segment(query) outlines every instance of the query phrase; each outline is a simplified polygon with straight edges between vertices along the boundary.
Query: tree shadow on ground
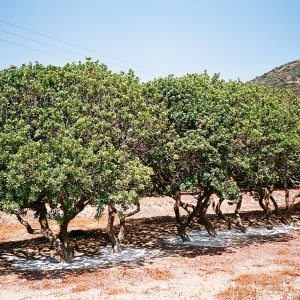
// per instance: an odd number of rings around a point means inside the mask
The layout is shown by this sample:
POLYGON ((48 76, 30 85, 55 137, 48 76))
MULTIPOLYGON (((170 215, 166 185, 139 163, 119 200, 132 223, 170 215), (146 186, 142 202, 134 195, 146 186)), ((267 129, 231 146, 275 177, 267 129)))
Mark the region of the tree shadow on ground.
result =
MULTIPOLYGON (((136 268, 146 266, 151 266, 154 259, 167 257, 190 258, 201 256, 210 256, 221 255, 225 253, 231 253, 238 249, 251 245, 258 246, 265 243, 286 243, 293 239, 293 235, 289 234, 276 234, 268 236, 255 235, 249 236, 240 242, 242 243, 224 247, 205 247, 196 245, 176 244, 168 244, 163 240, 168 236, 177 235, 175 218, 167 216, 159 217, 135 219, 133 218, 127 221, 127 228, 126 239, 122 245, 129 247, 152 250, 160 250, 155 257, 133 261, 121 262, 111 262, 97 268, 98 269, 109 269, 117 266, 120 268, 136 268)), ((11 262, 5 259, 2 255, 12 255, 23 258, 30 259, 37 259, 43 257, 50 257, 54 255, 54 251, 50 246, 49 242, 44 237, 39 237, 22 241, 10 242, 5 242, 0 244, 0 276, 10 274, 17 274, 21 279, 33 280, 61 278, 68 276, 75 276, 80 275, 84 272, 92 272, 94 269, 65 269, 41 271, 33 270, 20 270, 13 266, 11 262)), ((108 245, 106 234, 103 230, 98 229, 96 230, 77 230, 70 233, 70 240, 75 250, 86 256, 94 257, 99 254, 98 248, 104 247, 108 245)), ((265 217, 263 213, 255 211, 240 214, 246 227, 255 227, 264 226, 265 222, 265 217)), ((217 229, 227 229, 227 222, 216 217, 210 214, 209 218, 217 229)), ((300 210, 298 205, 294 211, 294 217, 299 222, 300 210)), ((193 224, 190 229, 197 230, 203 230, 205 229, 197 224, 193 224)), ((277 219, 273 219, 274 225, 282 224, 277 219)), ((300 235, 299 230, 295 234, 300 235)))

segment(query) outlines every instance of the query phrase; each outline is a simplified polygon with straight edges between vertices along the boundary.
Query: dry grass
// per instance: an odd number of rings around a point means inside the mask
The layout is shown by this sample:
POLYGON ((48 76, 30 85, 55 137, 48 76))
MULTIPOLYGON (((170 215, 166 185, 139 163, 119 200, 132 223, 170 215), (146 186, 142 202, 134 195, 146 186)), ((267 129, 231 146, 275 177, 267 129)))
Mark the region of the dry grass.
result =
POLYGON ((275 287, 279 286, 283 283, 284 279, 283 275, 280 273, 272 275, 262 274, 242 274, 236 277, 234 280, 236 282, 240 285, 246 285, 265 286, 270 286, 275 287))
POLYGON ((29 285, 29 288, 33 290, 37 290, 41 289, 41 285, 37 285, 32 283, 29 285))
POLYGON ((81 277, 77 276, 79 277, 69 276, 71 277, 66 277, 62 278, 62 283, 65 284, 76 284, 82 281, 81 277))
POLYGON ((173 275, 169 270, 165 269, 161 270, 156 268, 157 269, 151 268, 147 268, 145 269, 147 276, 148 276, 155 280, 166 280, 172 278, 173 278, 173 275))
POLYGON ((125 270, 120 270, 120 277, 123 278, 133 278, 140 277, 140 272, 136 271, 138 270, 130 269, 123 269, 125 270))
POLYGON ((280 300, 299 300, 300 298, 300 292, 299 294, 293 295, 286 295, 282 296, 280 300))
POLYGON ((79 292, 83 292, 88 290, 92 287, 86 284, 80 283, 82 284, 79 284, 72 288, 72 292, 76 292, 75 293, 79 292))
POLYGON ((108 295, 114 295, 127 293, 127 290, 126 290, 122 288, 110 288, 112 289, 107 289, 106 292, 108 295))
POLYGON ((265 266, 265 264, 259 263, 255 264, 253 264, 253 266, 258 267, 260 268, 265 266))
POLYGON ((47 280, 43 282, 34 282, 30 283, 29 288, 33 290, 42 290, 40 289, 47 290, 52 290, 57 289, 61 287, 60 282, 59 282, 56 280, 47 280))
MULTIPOLYGON (((69 230, 79 229, 88 228, 86 229, 95 228, 105 228, 107 225, 107 216, 103 216, 98 220, 94 218, 84 219, 86 218, 78 218, 78 217, 71 220, 68 226, 69 230)), ((114 222, 114 225, 119 225, 119 219, 116 215, 114 222)))
POLYGON ((69 231, 75 229, 91 228, 91 227, 95 228, 102 227, 105 225, 105 220, 102 219, 102 217, 99 221, 95 219, 84 219, 76 218, 78 219, 73 219, 69 224, 68 229, 69 227, 69 231))
POLYGON ((284 276, 298 277, 300 276, 300 272, 296 271, 298 270, 284 269, 286 270, 281 271, 281 274, 284 276))
POLYGON ((0 242, 5 242, 10 240, 12 236, 13 237, 16 236, 18 233, 15 232, 23 230, 26 231, 24 227, 20 224, 16 224, 18 225, 1 225, 1 231, 0 242))
POLYGON ((281 249, 276 253, 279 255, 285 255, 289 254, 288 250, 286 249, 281 249))
POLYGON ((288 258, 283 258, 279 259, 274 259, 273 262, 274 264, 281 265, 285 265, 294 266, 296 263, 294 259, 288 258))
POLYGON ((265 296, 270 293, 275 293, 281 296, 280 300, 286 300, 290 299, 295 300, 299 300, 300 298, 298 292, 293 287, 293 285, 296 286, 295 281, 300 275, 299 271, 292 269, 284 269, 283 271, 279 271, 272 274, 258 274, 254 273, 248 274, 242 274, 233 279, 234 285, 218 294, 219 299, 228 299, 232 300, 249 299, 254 300, 259 299, 263 299, 263 295, 265 296))
POLYGON ((53 289, 57 288, 57 283, 50 281, 48 281, 44 283, 42 287, 44 288, 42 289, 50 290, 48 289, 53 289))
POLYGON ((236 287, 231 287, 226 290, 221 292, 217 295, 219 299, 224 300, 254 300, 258 299, 258 293, 257 289, 250 287, 238 286, 234 286, 236 287))

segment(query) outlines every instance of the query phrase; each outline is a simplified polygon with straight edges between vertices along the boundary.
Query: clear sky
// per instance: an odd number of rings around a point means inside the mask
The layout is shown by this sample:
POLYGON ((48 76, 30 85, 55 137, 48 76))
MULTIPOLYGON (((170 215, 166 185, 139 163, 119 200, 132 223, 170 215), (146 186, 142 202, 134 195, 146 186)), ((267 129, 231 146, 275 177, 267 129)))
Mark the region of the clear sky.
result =
POLYGON ((240 78, 243 82, 249 80, 285 63, 300 59, 300 0, 122 0, 43 0, 0 0, 0 70, 13 65, 19 66, 23 63, 38 61, 43 64, 63 65, 73 61, 84 61, 86 56, 104 62, 114 71, 133 69, 141 79, 148 80, 169 74, 182 75, 189 73, 202 73, 205 69, 210 75, 221 72, 221 77, 227 80, 240 78), (9 23, 83 48, 78 48, 8 24, 9 23), (50 53, 48 54, 21 47, 15 44, 50 53), (52 45, 53 47, 32 41, 28 39, 52 45), (54 47, 58 47, 70 51, 68 52, 54 47))

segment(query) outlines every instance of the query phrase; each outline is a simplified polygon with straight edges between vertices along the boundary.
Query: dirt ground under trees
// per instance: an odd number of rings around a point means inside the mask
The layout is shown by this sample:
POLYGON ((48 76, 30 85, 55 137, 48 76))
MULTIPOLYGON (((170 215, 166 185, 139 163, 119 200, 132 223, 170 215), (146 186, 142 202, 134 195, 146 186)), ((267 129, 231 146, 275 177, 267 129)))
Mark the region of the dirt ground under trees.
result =
MULTIPOLYGON (((127 219, 127 238, 123 244, 124 246, 149 251, 157 251, 155 256, 137 260, 119 262, 114 260, 100 267, 94 268, 61 269, 53 270, 21 270, 14 266, 12 261, 5 258, 8 254, 28 260, 56 256, 48 241, 40 235, 29 235, 21 224, 13 217, 0 213, 0 299, 110 299, 262 299, 282 300, 293 299, 300 299, 300 219, 300 205, 296 202, 293 217, 297 225, 288 232, 269 235, 253 235, 244 239, 238 244, 219 247, 166 243, 165 237, 176 236, 176 224, 173 209, 173 199, 153 197, 141 199, 141 212, 127 219)), ((94 257, 99 254, 99 249, 108 245, 105 230, 107 218, 105 214, 100 220, 94 220, 94 208, 87 208, 70 223, 69 229, 71 242, 75 250, 75 257, 80 255, 94 257)), ((256 202, 245 196, 243 200, 241 218, 247 228, 259 228, 265 224, 266 218, 256 202)), ((227 230, 226 222, 217 218, 211 208, 208 209, 209 218, 218 230, 227 230)), ((280 205, 284 205, 284 193, 276 190, 273 195, 280 205)), ((223 212, 230 216, 233 212, 235 207, 223 202, 222 207, 223 212)), ((33 228, 38 228, 38 223, 29 214, 28 218, 31 222, 33 228)), ((274 214, 274 224, 280 226, 280 222, 274 214)), ((193 225, 193 230, 204 230, 201 226, 193 225)), ((50 221, 51 228, 57 229, 55 222, 50 221)), ((291 190, 291 196, 300 191, 291 190)), ((186 200, 193 201, 192 197, 185 196, 186 200)))

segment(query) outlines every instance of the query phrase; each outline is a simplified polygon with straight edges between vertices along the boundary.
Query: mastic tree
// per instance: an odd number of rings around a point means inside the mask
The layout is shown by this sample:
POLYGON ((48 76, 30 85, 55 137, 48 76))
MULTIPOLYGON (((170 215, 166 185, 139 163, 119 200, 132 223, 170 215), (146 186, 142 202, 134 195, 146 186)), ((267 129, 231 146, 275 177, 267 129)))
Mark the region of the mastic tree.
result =
MULTIPOLYGON (((295 173, 299 162, 299 101, 291 93, 236 81, 225 82, 219 78, 218 73, 211 77, 205 74, 191 74, 178 78, 171 76, 148 83, 146 87, 146 95, 161 94, 161 101, 166 103, 170 124, 174 126, 176 134, 163 148, 165 153, 159 156, 162 152, 156 151, 157 155, 151 163, 155 174, 153 180, 155 186, 160 187, 160 191, 166 191, 176 200, 175 209, 178 225, 178 231, 183 240, 188 240, 185 229, 195 217, 214 236, 215 232, 205 216, 205 212, 209 201, 209 196, 214 192, 220 199, 218 205, 225 199, 237 198, 236 223, 241 230, 245 231, 239 216, 239 212, 242 196, 238 195, 239 191, 248 191, 255 188, 264 189, 271 186, 285 177, 295 173), (197 205, 183 204, 180 199, 180 190, 195 190, 200 188, 197 205), (189 217, 185 223, 181 221, 179 213, 180 206, 188 211, 189 217)), ((261 202, 266 213, 270 215, 267 201, 270 194, 261 193, 261 202)), ((222 216, 222 212, 218 210, 219 215, 222 216)))
POLYGON ((118 212, 123 225, 126 216, 123 212, 132 204, 139 206, 139 193, 149 186, 152 170, 140 162, 164 129, 165 119, 161 113, 162 107, 152 102, 145 103, 139 81, 132 72, 116 74, 108 70, 106 66, 89 60, 85 63, 73 63, 60 67, 35 64, 23 65, 19 68, 13 66, 0 72, 0 208, 9 213, 28 208, 34 209, 38 215, 42 233, 48 238, 55 247, 62 261, 70 261, 72 257, 67 230, 69 222, 88 204, 96 205, 100 213, 105 205, 109 206, 110 217, 107 228, 114 251, 119 251, 119 241, 112 227, 113 216, 118 212), (60 225, 59 233, 55 234, 48 225, 48 218, 54 218, 60 225))
MULTIPOLYGON (((229 82, 228 85, 229 98, 232 106, 236 107, 235 112, 235 121, 232 125, 232 130, 235 138, 234 139, 232 155, 233 166, 232 170, 233 176, 240 187, 247 190, 256 189, 259 195, 259 203, 268 216, 268 225, 272 228, 271 215, 268 200, 272 200, 277 212, 284 223, 289 222, 281 213, 275 200, 271 194, 275 184, 282 183, 282 185, 287 187, 288 182, 294 177, 298 177, 297 173, 299 168, 300 131, 299 133, 300 118, 299 99, 287 90, 274 89, 257 85, 229 82)), ((289 202, 287 196, 287 208, 289 211, 289 202)))
POLYGON ((238 190, 236 183, 231 177, 228 158, 228 147, 231 137, 226 130, 227 120, 227 106, 223 100, 222 87, 225 83, 216 75, 211 78, 206 74, 191 74, 177 78, 173 76, 156 80, 147 84, 146 89, 146 94, 160 94, 161 100, 167 107, 169 121, 175 132, 164 148, 165 153, 160 156, 161 152, 156 151, 156 155, 150 165, 153 169, 155 174, 153 178, 154 186, 160 187, 160 191, 166 192, 175 199, 175 213, 178 224, 178 232, 184 241, 189 239, 184 230, 196 218, 199 223, 203 224, 212 236, 216 235, 214 228, 206 217, 205 213, 210 201, 210 196, 214 193, 223 198, 234 198, 238 190), (197 206, 185 205, 180 199, 180 194, 182 190, 193 192, 198 192, 197 206), (179 212, 180 205, 190 213, 187 222, 182 222, 179 212))
POLYGON ((299 177, 299 101, 289 93, 235 81, 224 82, 217 74, 211 77, 206 74, 191 74, 177 78, 169 76, 142 85, 132 72, 116 74, 108 70, 106 66, 88 60, 85 64, 68 64, 64 67, 44 66, 38 63, 9 68, 0 72, 0 148, 0 206, 2 210, 13 213, 28 208, 34 209, 39 217, 42 233, 50 239, 63 261, 69 261, 72 257, 67 232, 68 224, 88 204, 97 205, 99 214, 107 204, 109 213, 107 230, 114 251, 120 251, 120 240, 124 235, 125 218, 139 211, 138 193, 150 185, 150 176, 154 188, 160 193, 169 195, 175 199, 174 209, 178 225, 178 232, 183 240, 189 240, 185 229, 195 220, 204 226, 213 237, 217 234, 206 216, 206 210, 210 202, 210 196, 214 193, 220 198, 219 205, 225 199, 239 199, 236 211, 236 223, 244 231, 238 215, 241 198, 238 192, 258 188, 260 195, 260 204, 269 216, 268 200, 272 199, 272 187, 276 182, 292 180, 299 177), (180 195, 183 190, 197 195, 197 205, 192 205, 181 201, 180 195), (48 218, 54 218, 60 225, 60 233, 54 234, 48 224, 48 218), (116 214, 120 217, 121 228, 117 236, 114 231, 113 222, 116 214), (180 206, 190 214, 184 223, 179 213, 180 206), (137 209, 129 213, 125 212, 131 204, 137 204, 137 209), (261 192, 267 188, 269 193, 261 192))

